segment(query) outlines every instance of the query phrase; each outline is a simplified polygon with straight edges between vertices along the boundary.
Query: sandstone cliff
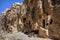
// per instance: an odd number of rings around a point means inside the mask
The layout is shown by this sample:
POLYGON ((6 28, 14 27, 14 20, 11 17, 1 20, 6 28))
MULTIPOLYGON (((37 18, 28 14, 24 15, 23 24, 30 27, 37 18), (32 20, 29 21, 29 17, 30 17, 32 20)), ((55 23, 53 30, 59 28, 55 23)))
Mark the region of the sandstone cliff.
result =
POLYGON ((11 33, 11 34, 19 32, 22 32, 30 37, 35 36, 33 37, 38 37, 42 38, 40 37, 45 38, 51 38, 55 40, 55 39, 58 40, 60 39, 60 26, 59 28, 60 24, 60 20, 59 16, 60 10, 60 1, 58 0, 25 0, 21 3, 17 3, 17 2, 13 4, 10 8, 6 9, 0 16, 0 33, 2 34, 6 34, 11 33))

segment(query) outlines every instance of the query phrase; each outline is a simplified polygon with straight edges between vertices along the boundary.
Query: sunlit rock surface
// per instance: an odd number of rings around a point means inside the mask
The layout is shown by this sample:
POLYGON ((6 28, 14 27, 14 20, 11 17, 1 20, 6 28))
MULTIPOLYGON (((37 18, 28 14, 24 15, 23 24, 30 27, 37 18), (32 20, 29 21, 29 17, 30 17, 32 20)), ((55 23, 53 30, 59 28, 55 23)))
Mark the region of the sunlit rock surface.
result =
POLYGON ((27 37, 29 36, 21 32, 18 32, 16 33, 4 35, 0 35, 0 40, 52 40, 47 38, 43 38, 31 37, 27 37))
POLYGON ((21 40, 29 40, 27 39, 34 40, 46 40, 50 39, 48 40, 52 39, 56 40, 60 40, 60 26, 59 28, 60 24, 60 14, 59 16, 60 12, 60 1, 58 0, 25 0, 21 3, 15 2, 11 7, 6 9, 1 15, 0 13, 0 34, 4 36, 1 37, 4 38, 0 40, 20 40, 19 38, 23 37, 21 40), (26 39, 25 37, 24 39, 25 36, 23 36, 24 35, 26 35, 26 39), (21 36, 21 33, 24 34, 22 35, 21 36), (7 38, 5 38, 6 35, 7 38), (31 38, 32 37, 34 38, 31 38))

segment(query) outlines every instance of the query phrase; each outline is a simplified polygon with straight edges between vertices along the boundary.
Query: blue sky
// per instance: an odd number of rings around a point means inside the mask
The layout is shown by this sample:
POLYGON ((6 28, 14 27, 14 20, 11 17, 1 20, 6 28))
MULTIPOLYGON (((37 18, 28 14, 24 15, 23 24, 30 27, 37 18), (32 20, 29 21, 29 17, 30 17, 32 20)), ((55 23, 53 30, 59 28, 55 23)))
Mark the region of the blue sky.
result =
POLYGON ((7 8, 11 7, 12 4, 16 2, 23 2, 23 0, 0 0, 0 13, 1 13, 7 8))

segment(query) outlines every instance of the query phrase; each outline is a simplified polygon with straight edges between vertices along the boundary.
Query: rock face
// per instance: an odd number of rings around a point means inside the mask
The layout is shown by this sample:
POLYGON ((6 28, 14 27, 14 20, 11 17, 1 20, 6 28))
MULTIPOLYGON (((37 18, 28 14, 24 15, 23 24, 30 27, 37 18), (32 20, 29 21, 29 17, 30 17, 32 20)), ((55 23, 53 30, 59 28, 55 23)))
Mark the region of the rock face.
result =
POLYGON ((53 21, 52 25, 49 26, 49 33, 51 38, 59 38, 57 40, 59 39, 60 40, 60 25, 59 27, 60 24, 60 20, 59 22, 60 18, 59 14, 60 12, 60 2, 59 4, 60 1, 58 0, 53 2, 55 2, 53 9, 53 12, 52 17, 53 21))
POLYGON ((1 33, 0 31, 1 34, 5 34, 12 33, 10 34, 15 33, 20 32, 20 31, 26 34, 30 37, 35 36, 33 37, 38 37, 49 38, 56 39, 56 40, 60 39, 60 29, 59 24, 60 26, 60 21, 58 20, 60 20, 59 16, 60 10, 60 1, 58 0, 25 0, 21 3, 17 3, 17 2, 13 4, 10 8, 6 9, 0 16, 0 26, 1 24, 0 29, 1 33))

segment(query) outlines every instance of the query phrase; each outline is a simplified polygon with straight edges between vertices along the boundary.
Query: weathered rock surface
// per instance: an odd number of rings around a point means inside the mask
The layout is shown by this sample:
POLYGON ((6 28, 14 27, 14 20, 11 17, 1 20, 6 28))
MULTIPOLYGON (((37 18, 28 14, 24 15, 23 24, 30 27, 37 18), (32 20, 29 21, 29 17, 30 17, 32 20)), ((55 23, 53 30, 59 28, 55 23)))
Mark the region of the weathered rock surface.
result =
MULTIPOLYGON (((58 0, 25 0, 21 3, 17 3, 17 2, 13 4, 10 8, 6 9, 0 16, 0 34, 4 34, 5 35, 9 33, 10 33, 14 35, 14 33, 20 32, 20 31, 24 33, 25 34, 26 34, 30 37, 35 36, 33 37, 38 37, 42 38, 40 37, 45 38, 51 38, 55 40, 56 38, 56 40, 60 40, 60 26, 59 28, 60 24, 60 15, 59 17, 60 11, 60 1, 58 0)), ((34 38, 34 40, 35 40, 35 39, 34 38)))
POLYGON ((21 32, 18 32, 16 33, 4 35, 1 35, 0 38, 0 40, 52 40, 47 38, 43 38, 31 37, 32 38, 28 37, 29 36, 21 32), (1 36, 2 36, 2 37, 1 38, 1 36))

